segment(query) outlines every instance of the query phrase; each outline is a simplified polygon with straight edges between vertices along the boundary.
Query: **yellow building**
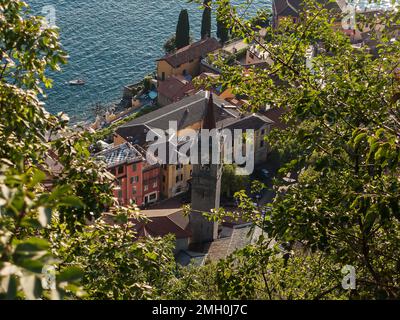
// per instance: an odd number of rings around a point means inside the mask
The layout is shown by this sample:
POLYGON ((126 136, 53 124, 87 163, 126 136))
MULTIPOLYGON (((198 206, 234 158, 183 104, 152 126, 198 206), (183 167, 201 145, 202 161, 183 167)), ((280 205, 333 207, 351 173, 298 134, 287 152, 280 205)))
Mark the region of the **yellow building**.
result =
POLYGON ((182 48, 174 53, 166 55, 157 61, 157 74, 158 80, 163 81, 172 76, 179 76, 179 75, 195 77, 200 74, 200 65, 201 59, 206 57, 209 54, 221 48, 220 43, 214 38, 206 38, 182 48))
POLYGON ((162 182, 161 187, 161 192, 164 198, 168 199, 188 191, 189 186, 189 182, 192 177, 192 165, 183 165, 179 164, 177 165, 163 165, 161 171, 161 178, 162 182))

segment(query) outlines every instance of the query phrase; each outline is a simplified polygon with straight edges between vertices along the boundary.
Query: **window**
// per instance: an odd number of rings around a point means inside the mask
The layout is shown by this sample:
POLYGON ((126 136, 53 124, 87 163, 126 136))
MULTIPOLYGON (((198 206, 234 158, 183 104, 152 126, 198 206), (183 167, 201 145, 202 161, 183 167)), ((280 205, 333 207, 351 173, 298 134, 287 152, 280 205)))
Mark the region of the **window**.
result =
POLYGON ((180 182, 179 181, 179 176, 176 176, 176 183, 180 182))
POLYGON ((137 176, 133 176, 135 177, 131 177, 130 180, 131 184, 133 184, 139 182, 139 177, 137 176))
POLYGON ((162 72, 161 80, 164 81, 165 79, 165 72, 162 72))
POLYGON ((150 195, 149 198, 150 201, 153 201, 157 199, 157 195, 158 194, 154 193, 150 195))
POLYGON ((121 199, 122 199, 123 193, 122 195, 122 190, 119 190, 118 193, 118 198, 121 199))
POLYGON ((180 179, 182 182, 183 180, 183 174, 181 174, 180 179))
POLYGON ((148 185, 144 185, 144 191, 148 191, 148 185))
POLYGON ((162 178, 163 183, 167 182, 166 181, 166 177, 164 175, 162 178))
POLYGON ((136 186, 133 186, 132 189, 132 195, 136 195, 137 191, 137 190, 136 186))
POLYGON ((118 174, 123 174, 124 170, 124 167, 123 166, 119 166, 118 169, 118 174))
POLYGON ((134 173, 137 169, 137 164, 133 164, 132 166, 132 170, 134 173))
POLYGON ((158 185, 157 181, 153 183, 153 188, 156 188, 158 185))

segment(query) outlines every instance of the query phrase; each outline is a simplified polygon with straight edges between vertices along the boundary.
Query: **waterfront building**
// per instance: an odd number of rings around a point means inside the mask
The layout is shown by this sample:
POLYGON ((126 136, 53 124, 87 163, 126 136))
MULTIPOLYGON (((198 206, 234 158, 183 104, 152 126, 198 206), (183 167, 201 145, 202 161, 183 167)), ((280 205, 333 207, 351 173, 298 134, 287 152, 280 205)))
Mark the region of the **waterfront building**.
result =
POLYGON ((176 51, 175 53, 169 54, 161 58, 157 62, 157 77, 159 81, 166 81, 169 77, 180 75, 194 77, 200 75, 200 68, 201 60, 211 53, 222 48, 221 44, 214 38, 207 38, 193 43, 176 51))

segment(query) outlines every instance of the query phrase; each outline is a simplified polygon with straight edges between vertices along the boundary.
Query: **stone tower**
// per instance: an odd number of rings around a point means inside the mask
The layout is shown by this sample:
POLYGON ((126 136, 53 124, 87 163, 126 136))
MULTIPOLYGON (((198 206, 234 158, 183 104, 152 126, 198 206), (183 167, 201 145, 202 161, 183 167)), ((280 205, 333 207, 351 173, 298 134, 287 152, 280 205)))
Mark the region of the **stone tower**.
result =
MULTIPOLYGON (((190 215, 190 223, 192 234, 192 244, 200 244, 214 241, 218 236, 218 223, 209 221, 208 219, 203 216, 202 212, 209 212, 213 209, 218 209, 220 205, 221 179, 222 171, 222 166, 219 164, 211 164, 211 151, 212 147, 210 138, 210 164, 197 164, 193 165, 192 184, 192 211, 190 215)), ((214 104, 212 95, 211 93, 206 95, 207 99, 206 113, 202 125, 202 129, 206 129, 211 130, 216 128, 216 123, 214 111, 214 104)), ((199 141, 199 145, 201 145, 201 141, 199 141)))

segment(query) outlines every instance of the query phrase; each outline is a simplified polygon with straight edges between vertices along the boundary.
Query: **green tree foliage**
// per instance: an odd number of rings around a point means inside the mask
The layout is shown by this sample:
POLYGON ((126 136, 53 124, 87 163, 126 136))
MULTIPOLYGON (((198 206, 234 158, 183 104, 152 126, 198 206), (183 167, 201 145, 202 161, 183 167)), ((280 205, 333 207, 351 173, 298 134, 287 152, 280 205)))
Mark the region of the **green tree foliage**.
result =
POLYGON ((176 30, 176 35, 175 39, 176 41, 175 45, 176 49, 179 49, 184 47, 190 44, 190 28, 188 11, 186 9, 182 9, 180 13, 178 22, 176 30))
POLYGON ((217 265, 214 263, 207 263, 203 266, 191 265, 184 267, 180 267, 176 269, 175 277, 170 278, 168 285, 168 290, 166 290, 161 298, 163 299, 178 300, 216 300, 220 298, 220 290, 217 284, 217 265))
POLYGON ((173 276, 175 265, 173 253, 173 240, 170 236, 164 239, 156 238, 138 239, 135 229, 135 222, 147 221, 131 208, 115 208, 112 213, 103 219, 99 219, 88 225, 83 226, 83 231, 75 234, 70 234, 63 224, 57 224, 53 226, 58 230, 57 237, 52 237, 54 254, 66 265, 72 265, 85 271, 81 282, 87 299, 108 299, 117 300, 150 299, 158 298, 165 294, 169 281, 173 276))
POLYGON ((211 37, 211 17, 212 11, 210 5, 210 0, 205 0, 203 4, 204 8, 202 17, 201 32, 201 39, 204 39, 208 37, 211 37))
MULTIPOLYGON (((43 236, 44 230, 48 225, 55 211, 60 211, 73 207, 83 207, 78 198, 73 196, 73 187, 58 185, 51 191, 46 191, 42 184, 46 178, 45 169, 51 144, 46 137, 51 130, 57 131, 66 125, 63 116, 56 117, 48 114, 36 96, 43 91, 43 84, 48 87, 52 84, 45 74, 47 68, 58 69, 59 63, 65 62, 65 56, 60 47, 56 31, 45 27, 42 18, 29 16, 26 4, 21 1, 3 1, 0 3, 2 22, 0 26, 0 52, 1 56, 0 71, 0 111, 2 115, 0 126, 0 272, 0 298, 13 299, 17 297, 32 299, 42 295, 41 274, 44 265, 56 263, 49 252, 49 243, 43 236)), ((57 297, 62 288, 58 285, 59 291, 53 291, 52 296, 57 297)))
POLYGON ((250 19, 249 18, 249 22, 253 27, 254 29, 258 29, 268 27, 270 26, 270 24, 272 17, 272 13, 270 9, 259 9, 256 14, 255 16, 250 19))
POLYGON ((250 183, 250 180, 248 176, 237 175, 236 172, 237 167, 233 165, 224 165, 223 172, 221 187, 221 194, 229 198, 233 197, 235 193, 242 190, 246 190, 250 183))
POLYGON ((176 51, 176 35, 173 35, 166 41, 163 47, 164 50, 166 54, 170 54, 176 51))
MULTIPOLYGON (((365 298, 400 298, 399 250, 400 224, 399 170, 400 150, 399 139, 400 131, 398 62, 400 58, 400 42, 395 38, 394 27, 400 19, 398 11, 386 12, 373 20, 357 15, 358 29, 370 25, 371 43, 379 43, 370 51, 368 43, 358 47, 351 44, 348 36, 333 28, 334 23, 340 24, 340 18, 316 1, 307 1, 298 23, 294 24, 290 19, 280 22, 278 29, 267 28, 265 38, 270 40, 264 43, 254 30, 254 26, 243 20, 237 6, 233 6, 228 0, 216 1, 218 14, 223 17, 236 36, 242 37, 268 54, 273 63, 269 69, 250 69, 244 78, 242 68, 220 64, 222 75, 218 82, 234 88, 234 93, 251 97, 252 107, 261 107, 269 105, 287 110, 285 118, 290 127, 283 131, 276 131, 268 141, 275 149, 284 151, 290 155, 288 162, 281 169, 282 179, 276 180, 277 195, 272 205, 265 208, 258 208, 242 194, 240 207, 244 209, 249 220, 253 221, 266 231, 269 236, 281 243, 297 244, 329 262, 333 269, 346 265, 354 266, 358 278, 357 287, 350 296, 365 298), (306 63, 306 54, 312 46, 316 54, 310 63, 306 63), (299 179, 294 182, 283 179, 288 172, 299 179), (378 23, 386 28, 375 29, 378 23)), ((331 281, 332 288, 321 289, 317 297, 324 298, 323 292, 335 293, 338 298, 343 296, 343 289, 336 290, 339 283, 331 281)), ((250 281, 244 273, 239 277, 243 282, 250 281)), ((317 273, 317 277, 323 278, 323 274, 317 273)))
POLYGON ((219 41, 223 44, 229 40, 229 30, 226 26, 224 22, 219 19, 217 19, 217 37, 221 40, 219 41))
POLYGON ((217 264, 216 281, 220 298, 225 299, 245 299, 282 300, 304 299, 308 300, 323 299, 344 299, 349 298, 349 293, 341 290, 342 275, 340 266, 332 264, 325 255, 320 253, 310 254, 301 251, 283 252, 277 247, 270 246, 270 242, 261 241, 236 252, 226 259, 221 261, 217 264))
MULTIPOLYGON (((112 189, 113 178, 102 165, 91 160, 88 150, 91 140, 87 133, 68 129, 68 118, 61 114, 54 116, 47 113, 38 97, 52 83, 46 76, 46 70, 58 68, 65 61, 56 30, 46 27, 42 18, 32 16, 24 2, 17 0, 2 0, 0 4, 1 11, 0 38, 0 110, 2 117, 0 124, 0 298, 13 299, 62 298, 111 299, 160 298, 291 299, 400 298, 400 205, 399 188, 400 84, 399 80, 400 42, 394 37, 393 28, 400 20, 400 11, 394 11, 378 17, 385 29, 375 33, 376 20, 364 22, 362 17, 357 17, 360 29, 365 22, 371 27, 370 36, 378 45, 371 50, 365 45, 353 47, 347 36, 335 30, 333 14, 317 2, 309 0, 297 24, 290 20, 280 22, 278 29, 266 28, 266 41, 260 41, 256 26, 241 17, 240 8, 226 0, 215 1, 217 14, 234 35, 243 38, 268 54, 273 63, 268 69, 249 69, 244 77, 242 67, 226 65, 222 60, 216 62, 222 73, 217 83, 234 89, 234 93, 249 97, 253 108, 269 106, 286 109, 287 130, 274 132, 269 139, 270 145, 284 154, 286 160, 275 183, 276 196, 273 203, 260 207, 243 191, 237 192, 238 210, 233 214, 221 209, 212 216, 223 220, 227 215, 252 222, 263 234, 259 241, 216 264, 177 270, 172 257, 172 239, 138 239, 133 226, 140 216, 135 209, 114 207, 112 223, 103 219, 103 212, 113 206, 112 189), (343 265, 353 265, 356 271, 357 285, 355 290, 345 291, 341 285, 343 265), (56 290, 44 290, 41 284, 43 267, 56 266, 56 290), (316 55, 306 64, 306 54, 312 46, 316 55), (296 180, 284 179, 290 172, 296 180)), ((254 190, 264 187, 255 183, 254 190)), ((186 13, 187 36, 189 27, 186 13)))
MULTIPOLYGON (((104 278, 120 258, 143 272, 128 283, 136 290, 131 294, 146 296, 154 282, 161 283, 160 278, 169 274, 163 270, 170 265, 169 242, 155 239, 141 241, 124 250, 114 252, 115 256, 108 255, 118 243, 105 240, 109 237, 115 240, 127 236, 133 241, 133 230, 128 232, 126 228, 101 224, 100 218, 105 210, 114 204, 112 193, 114 179, 103 165, 93 161, 88 150, 91 140, 87 132, 68 129, 68 118, 61 114, 54 116, 48 113, 38 98, 52 83, 46 76, 47 69, 59 70, 59 65, 66 62, 66 54, 61 50, 57 30, 48 27, 43 18, 33 16, 25 2, 17 0, 2 0, 0 4, 0 111, 1 115, 0 128, 0 299, 28 299, 49 298, 58 299, 66 296, 95 298, 109 296, 109 291, 104 278), (42 285, 45 269, 55 266, 55 288, 42 285), (85 281, 95 275, 87 265, 96 262, 98 267, 96 290, 85 281), (66 242, 71 255, 64 254, 66 242), (82 283, 87 289, 87 295, 82 289, 82 283), (94 223, 94 227, 88 228, 89 223, 94 223)), ((129 208, 115 211, 116 216, 128 215, 136 210, 129 208)), ((121 282, 112 289, 125 294, 126 285, 121 282)))

